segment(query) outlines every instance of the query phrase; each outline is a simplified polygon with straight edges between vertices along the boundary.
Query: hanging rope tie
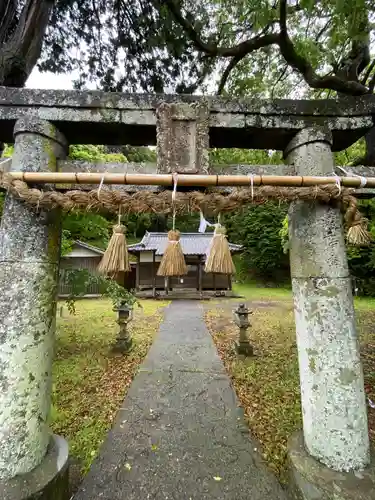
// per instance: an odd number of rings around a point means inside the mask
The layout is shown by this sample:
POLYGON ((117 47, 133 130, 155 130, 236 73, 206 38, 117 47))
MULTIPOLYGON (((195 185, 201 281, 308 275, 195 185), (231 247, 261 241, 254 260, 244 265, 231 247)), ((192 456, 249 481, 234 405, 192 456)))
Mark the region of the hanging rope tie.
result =
POLYGON ((198 230, 199 233, 205 233, 207 227, 215 227, 215 224, 213 224, 206 220, 202 211, 201 209, 200 211, 200 224, 198 230))
POLYGON ((334 172, 333 175, 335 178, 335 184, 338 190, 339 197, 341 195, 342 189, 341 184, 341 180, 339 176, 337 176, 334 172))
POLYGON ((250 180, 251 192, 251 198, 253 202, 254 199, 254 174, 248 174, 249 180, 250 180))
POLYGON ((180 232, 175 229, 176 209, 176 198, 178 178, 178 174, 176 172, 173 176, 174 185, 172 193, 172 229, 168 233, 168 242, 157 272, 157 275, 166 277, 173 276, 179 276, 186 275, 188 271, 185 260, 180 241, 180 232))
POLYGON ((100 193, 103 185, 104 179, 104 173, 103 175, 100 182, 97 193, 97 197, 99 201, 99 199, 100 193))
POLYGON ((337 168, 340 170, 348 177, 350 176, 359 178, 360 180, 360 184, 359 188, 364 188, 367 184, 367 178, 360 175, 348 171, 341 166, 336 166, 336 168, 337 168))

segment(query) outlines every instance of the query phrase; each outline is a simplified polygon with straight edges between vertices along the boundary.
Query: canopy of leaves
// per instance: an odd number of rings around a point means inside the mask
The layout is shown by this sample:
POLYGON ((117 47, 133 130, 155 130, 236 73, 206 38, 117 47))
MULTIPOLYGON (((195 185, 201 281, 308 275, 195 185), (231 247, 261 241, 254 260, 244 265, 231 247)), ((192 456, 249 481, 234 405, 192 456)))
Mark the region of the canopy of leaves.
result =
POLYGON ((206 3, 211 15, 209 24, 194 14, 189 2, 165 0, 177 23, 183 27, 192 44, 198 51, 218 60, 222 67, 219 73, 220 91, 224 89, 228 80, 227 89, 230 93, 285 96, 296 88, 295 96, 307 91, 308 86, 321 92, 327 89, 357 95, 374 89, 374 65, 370 59, 370 45, 374 35, 372 22, 375 6, 372 2, 364 0, 331 1, 323 0, 313 1, 309 0, 291 1, 281 0, 274 2, 267 0, 223 0, 206 3))
MULTIPOLYGON (((143 0, 81 0, 58 0, 55 4, 46 33, 43 55, 39 63, 39 69, 57 72, 69 72, 75 70, 80 74, 75 86, 81 87, 90 82, 94 82, 101 89, 116 91, 124 90, 157 92, 174 91, 189 92, 195 88, 210 67, 210 62, 198 56, 194 48, 189 44, 183 29, 175 23, 169 10, 163 3, 143 0)), ((193 11, 198 14, 199 23, 209 24, 209 14, 202 4, 197 4, 193 11)))
POLYGON ((205 2, 195 2, 191 0, 56 0, 6 0, 0 3, 0 84, 23 86, 37 60, 40 69, 56 72, 77 72, 76 86, 81 87, 90 82, 105 90, 132 90, 158 92, 191 92, 198 89, 203 90, 205 81, 211 88, 215 77, 220 82, 219 89, 238 94, 277 95, 284 96, 288 94, 300 95, 310 87, 324 93, 327 89, 356 95, 373 91, 375 84, 375 63, 371 61, 370 50, 374 35, 374 20, 375 3, 369 0, 234 0, 212 0, 205 2))

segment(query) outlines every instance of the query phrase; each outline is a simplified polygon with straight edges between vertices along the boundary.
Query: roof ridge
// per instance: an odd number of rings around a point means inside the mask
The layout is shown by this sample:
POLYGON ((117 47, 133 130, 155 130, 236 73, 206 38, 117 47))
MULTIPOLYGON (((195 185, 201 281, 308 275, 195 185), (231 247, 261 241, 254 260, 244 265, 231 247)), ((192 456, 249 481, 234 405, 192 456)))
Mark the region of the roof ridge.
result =
MULTIPOLYGON (((190 235, 203 236, 213 234, 213 231, 211 232, 202 233, 198 232, 180 232, 181 235, 190 235)), ((150 236, 159 235, 167 236, 168 234, 168 232, 150 232, 146 231, 147 235, 152 235, 150 236)))
POLYGON ((100 248, 85 242, 77 239, 78 240, 74 240, 74 244, 75 243, 82 246, 87 248, 88 249, 95 251, 101 254, 104 254, 104 250, 100 248))

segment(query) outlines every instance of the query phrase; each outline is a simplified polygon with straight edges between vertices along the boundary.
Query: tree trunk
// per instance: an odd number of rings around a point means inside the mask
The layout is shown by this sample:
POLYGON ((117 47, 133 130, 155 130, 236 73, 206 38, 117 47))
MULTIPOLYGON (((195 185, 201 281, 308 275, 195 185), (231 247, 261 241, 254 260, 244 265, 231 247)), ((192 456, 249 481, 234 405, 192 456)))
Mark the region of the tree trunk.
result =
MULTIPOLYGON (((360 22, 360 29, 364 35, 361 40, 354 40, 351 45, 351 49, 345 58, 343 58, 341 65, 336 74, 342 78, 345 79, 359 82, 359 78, 362 73, 370 63, 370 30, 367 13, 360 22)), ((355 166, 360 165, 375 166, 375 128, 369 131, 365 136, 366 148, 364 156, 353 161, 352 165, 355 166)), ((338 98, 345 98, 345 95, 338 93, 338 98)))
POLYGON ((375 167, 375 126, 365 135, 366 150, 364 156, 358 158, 353 161, 352 166, 357 166, 362 165, 375 167))
POLYGON ((1 2, 0 13, 4 15, 0 21, 0 41, 2 41, 0 52, 0 85, 6 86, 21 87, 25 85, 26 81, 37 62, 41 54, 43 40, 54 3, 52 0, 27 0, 25 5, 17 21, 16 18, 16 0, 8 0, 1 2))

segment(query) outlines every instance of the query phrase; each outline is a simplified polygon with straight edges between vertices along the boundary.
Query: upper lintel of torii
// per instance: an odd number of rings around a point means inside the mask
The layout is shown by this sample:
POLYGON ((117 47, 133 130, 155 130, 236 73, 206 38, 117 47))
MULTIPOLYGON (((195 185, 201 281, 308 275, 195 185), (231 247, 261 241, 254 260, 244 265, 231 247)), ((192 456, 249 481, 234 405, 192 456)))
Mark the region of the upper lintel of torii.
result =
MULTIPOLYGON (((158 135, 170 130, 172 135, 163 139, 167 142, 172 139, 173 127, 177 126, 182 137, 194 135, 197 141, 197 151, 213 147, 284 150, 296 133, 303 128, 317 126, 326 128, 332 133, 333 151, 345 149, 359 139, 374 125, 375 107, 375 96, 367 96, 334 100, 268 100, 209 96, 129 94, 125 93, 107 93, 99 91, 41 90, 0 87, 0 141, 13 142, 13 131, 16 120, 24 116, 36 117, 52 122, 65 136, 69 144, 156 145, 158 135)), ((197 158, 198 162, 205 163, 205 158, 197 158)))

